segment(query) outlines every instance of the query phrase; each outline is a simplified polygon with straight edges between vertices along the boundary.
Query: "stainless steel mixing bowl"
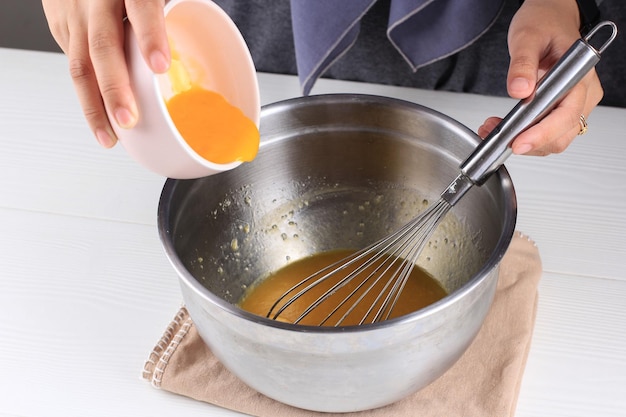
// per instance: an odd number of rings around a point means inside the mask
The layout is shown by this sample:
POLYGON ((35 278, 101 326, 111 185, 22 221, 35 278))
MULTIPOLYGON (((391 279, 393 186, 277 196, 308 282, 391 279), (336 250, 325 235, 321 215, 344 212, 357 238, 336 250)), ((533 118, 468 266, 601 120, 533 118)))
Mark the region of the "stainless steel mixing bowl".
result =
POLYGON ((343 412, 369 409, 386 405, 415 392, 440 376, 461 356, 476 335, 490 307, 496 287, 499 262, 506 250, 515 229, 516 199, 508 173, 503 168, 481 187, 473 187, 438 229, 419 261, 451 293, 446 298, 413 314, 372 325, 338 328, 303 327, 277 322, 242 311, 234 305, 253 281, 299 258, 329 249, 361 247, 389 233, 435 200, 458 172, 458 166, 480 139, 463 125, 433 110, 399 100, 363 95, 328 95, 295 99, 266 106, 261 113, 261 149, 255 160, 232 171, 196 180, 167 180, 162 194, 158 214, 158 227, 166 253, 180 277, 183 299, 203 339, 225 366, 254 389, 281 402, 316 411, 343 412))

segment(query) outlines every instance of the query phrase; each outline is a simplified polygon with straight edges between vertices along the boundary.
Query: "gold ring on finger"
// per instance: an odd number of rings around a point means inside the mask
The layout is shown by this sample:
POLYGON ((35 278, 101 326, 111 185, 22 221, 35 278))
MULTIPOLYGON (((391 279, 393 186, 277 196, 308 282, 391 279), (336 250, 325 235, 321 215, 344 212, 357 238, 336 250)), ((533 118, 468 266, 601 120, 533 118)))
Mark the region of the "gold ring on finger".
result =
POLYGON ((584 115, 582 114, 581 113, 579 119, 580 129, 577 135, 582 135, 586 133, 588 129, 588 124, 586 119, 584 115))

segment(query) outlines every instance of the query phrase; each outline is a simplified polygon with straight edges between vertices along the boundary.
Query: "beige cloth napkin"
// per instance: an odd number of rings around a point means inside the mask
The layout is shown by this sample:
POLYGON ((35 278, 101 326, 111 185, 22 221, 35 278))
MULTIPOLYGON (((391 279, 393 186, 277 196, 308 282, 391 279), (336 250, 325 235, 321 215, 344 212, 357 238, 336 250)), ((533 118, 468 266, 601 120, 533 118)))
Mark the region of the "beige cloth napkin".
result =
POLYGON ((529 238, 517 232, 501 263, 499 281, 493 305, 477 337, 457 363, 433 383, 414 394, 393 404, 378 409, 352 413, 319 413, 298 409, 273 400, 251 389, 223 367, 200 338, 192 321, 184 307, 180 309, 144 365, 143 377, 155 387, 244 413, 259 417, 306 416, 378 417, 429 416, 500 417, 513 416, 533 330, 537 300, 537 288, 542 269, 540 257, 536 246, 529 238))

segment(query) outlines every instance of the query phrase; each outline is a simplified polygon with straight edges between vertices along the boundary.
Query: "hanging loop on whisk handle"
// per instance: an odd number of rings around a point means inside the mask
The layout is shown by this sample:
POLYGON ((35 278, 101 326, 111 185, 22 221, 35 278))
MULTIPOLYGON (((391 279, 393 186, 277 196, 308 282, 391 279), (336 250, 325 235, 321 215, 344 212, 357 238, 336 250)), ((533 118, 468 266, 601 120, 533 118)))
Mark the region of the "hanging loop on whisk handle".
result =
POLYGON ((475 150, 461 165, 461 172, 475 184, 479 185, 485 182, 491 174, 497 170, 512 153, 511 144, 518 135, 544 118, 573 87, 599 62, 601 54, 617 35, 617 27, 613 22, 605 21, 595 26, 585 37, 576 41, 554 66, 542 78, 538 83, 534 93, 529 97, 520 101, 479 145, 475 150), (610 27, 612 31, 611 36, 598 49, 591 45, 590 41, 602 27, 610 27))

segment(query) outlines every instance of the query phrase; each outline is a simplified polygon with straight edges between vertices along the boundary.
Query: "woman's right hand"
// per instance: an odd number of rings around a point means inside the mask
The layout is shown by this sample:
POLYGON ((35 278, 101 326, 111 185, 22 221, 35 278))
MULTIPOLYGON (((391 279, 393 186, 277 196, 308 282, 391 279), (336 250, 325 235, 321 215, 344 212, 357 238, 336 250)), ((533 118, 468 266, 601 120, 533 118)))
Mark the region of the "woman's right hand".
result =
POLYGON ((137 122, 139 115, 134 96, 129 83, 129 75, 124 53, 124 18, 127 17, 136 36, 144 58, 151 69, 156 73, 162 73, 168 70, 170 62, 170 55, 163 14, 164 0, 42 0, 43 7, 52 35, 68 58, 70 74, 86 119, 98 142, 105 148, 113 147, 117 141, 116 135, 111 127, 111 123, 116 123, 123 128, 132 128, 137 122), (106 109, 112 114, 115 120, 108 120, 106 109))
MULTIPOLYGON (((509 95, 514 98, 523 99, 533 94, 538 81, 558 60, 580 36, 580 15, 577 3, 573 0, 526 0, 516 13, 509 27, 508 38, 509 51, 511 58, 507 83, 509 95)), ((596 71, 592 70, 562 98, 552 111, 536 125, 519 134, 512 144, 512 149, 515 154, 541 155, 540 156, 563 152, 583 130, 583 122, 602 99, 604 92, 596 71)), ((484 138, 501 121, 500 117, 491 117, 479 128, 478 134, 484 138)))

